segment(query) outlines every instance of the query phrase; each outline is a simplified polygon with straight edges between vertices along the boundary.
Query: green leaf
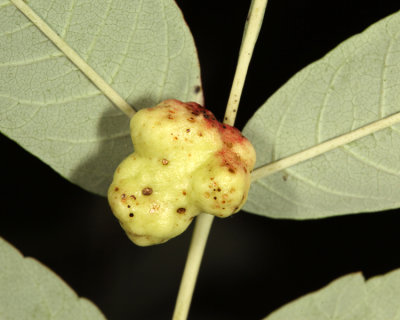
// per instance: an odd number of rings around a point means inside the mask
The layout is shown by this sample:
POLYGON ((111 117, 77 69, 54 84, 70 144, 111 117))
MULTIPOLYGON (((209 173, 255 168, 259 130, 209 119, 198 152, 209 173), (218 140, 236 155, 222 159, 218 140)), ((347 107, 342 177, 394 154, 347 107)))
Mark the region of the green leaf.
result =
POLYGON ((15 320, 27 319, 32 320, 36 319, 41 320, 46 319, 59 320, 76 319, 105 320, 104 316, 94 304, 88 300, 83 298, 79 298, 71 288, 66 283, 50 270, 33 258, 24 258, 18 250, 1 238, 0 239, 0 319, 15 320))
MULTIPOLYGON (((0 110, 1 119, 0 126, 2 132, 52 167, 64 177, 90 191, 105 195, 114 170, 121 160, 133 151, 129 133, 129 119, 113 105, 50 41, 8 0, 0 2, 0 110)), ((193 40, 180 12, 173 0, 144 0, 140 1, 122 0, 97 1, 93 0, 32 0, 27 2, 39 16, 87 62, 108 83, 130 104, 137 109, 152 106, 167 98, 174 98, 182 100, 201 101, 199 64, 193 40)))
POLYGON ((385 275, 372 278, 366 281, 360 273, 347 275, 337 279, 324 288, 309 294, 279 309, 263 320, 305 320, 337 319, 344 320, 400 320, 400 268, 385 275))
MULTIPOLYGON (((254 143, 257 153, 257 167, 293 154, 382 118, 400 111, 400 11, 373 25, 361 34, 354 36, 341 44, 320 60, 303 69, 291 79, 280 89, 258 110, 245 127, 244 134, 254 143)), ((256 181, 252 184, 248 200, 243 210, 270 217, 299 219, 318 218, 359 212, 384 210, 400 206, 400 125, 395 125, 312 159, 256 181)))

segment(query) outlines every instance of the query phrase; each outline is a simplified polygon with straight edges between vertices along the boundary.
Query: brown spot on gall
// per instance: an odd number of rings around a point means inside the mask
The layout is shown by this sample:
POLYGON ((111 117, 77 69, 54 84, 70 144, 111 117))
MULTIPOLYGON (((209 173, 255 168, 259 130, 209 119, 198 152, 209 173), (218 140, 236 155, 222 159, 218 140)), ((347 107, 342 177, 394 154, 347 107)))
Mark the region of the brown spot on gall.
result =
POLYGON ((136 199, 135 195, 130 195, 130 199, 131 198, 135 200, 136 200, 136 199))
POLYGON ((166 165, 170 162, 166 159, 162 159, 162 164, 164 165, 166 165))
POLYGON ((130 208, 132 206, 128 205, 127 204, 127 208, 130 208))
POLYGON ((152 188, 148 187, 147 187, 142 190, 142 194, 147 196, 152 194, 153 192, 152 188))
POLYGON ((115 187, 114 191, 118 191, 120 189, 117 187, 115 187))
POLYGON ((189 122, 195 122, 195 119, 192 117, 191 117, 187 119, 189 122))
POLYGON ((189 127, 187 130, 186 128, 186 132, 189 133, 190 131, 189 127))
POLYGON ((215 200, 217 200, 217 197, 215 196, 212 198, 215 200))
POLYGON ((185 195, 187 194, 185 190, 183 190, 182 194, 185 195))
POLYGON ((231 168, 229 168, 229 172, 234 174, 235 172, 235 170, 231 168))
POLYGON ((168 120, 169 119, 171 120, 175 118, 173 116, 169 114, 168 116, 168 120))
POLYGON ((131 213, 130 212, 129 217, 133 217, 134 215, 135 214, 131 213))
POLYGON ((182 214, 183 214, 187 211, 186 210, 185 208, 178 208, 177 211, 177 213, 182 214))
POLYGON ((201 88, 198 84, 197 86, 194 87, 194 93, 196 94, 200 92, 201 88))
POLYGON ((124 200, 126 199, 126 194, 124 193, 121 195, 121 199, 124 200))

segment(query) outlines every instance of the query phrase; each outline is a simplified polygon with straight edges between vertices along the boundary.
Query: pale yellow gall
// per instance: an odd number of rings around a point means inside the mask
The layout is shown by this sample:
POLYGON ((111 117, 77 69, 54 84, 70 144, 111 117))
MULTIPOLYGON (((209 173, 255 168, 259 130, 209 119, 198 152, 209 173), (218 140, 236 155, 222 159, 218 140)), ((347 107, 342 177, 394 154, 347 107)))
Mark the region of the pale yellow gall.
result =
POLYGON ((124 160, 117 169, 108 193, 108 199, 113 212, 130 239, 138 245, 144 246, 162 243, 182 233, 188 226, 195 216, 204 211, 219 217, 226 217, 240 210, 246 200, 250 184, 250 174, 255 162, 255 152, 250 142, 235 128, 218 122, 212 113, 196 103, 184 103, 177 100, 165 100, 155 107, 141 110, 135 114, 130 123, 132 141, 136 151, 124 160))

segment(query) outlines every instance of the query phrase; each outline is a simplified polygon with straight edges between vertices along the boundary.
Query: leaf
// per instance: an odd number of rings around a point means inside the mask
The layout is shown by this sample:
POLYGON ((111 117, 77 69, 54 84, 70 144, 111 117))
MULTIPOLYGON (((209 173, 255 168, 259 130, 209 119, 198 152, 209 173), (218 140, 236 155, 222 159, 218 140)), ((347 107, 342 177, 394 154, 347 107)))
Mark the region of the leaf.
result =
MULTIPOLYGON (((8 0, 0 2, 0 92, 1 119, 0 126, 2 132, 45 162, 64 177, 90 191, 105 195, 114 170, 121 160, 133 151, 129 133, 129 119, 112 105, 110 101, 8 0)), ((32 0, 27 3, 92 67, 130 104, 138 109, 152 106, 167 98, 201 101, 199 65, 193 39, 176 4, 171 0, 148 0, 144 1, 118 0, 99 1, 89 0, 32 0)))
MULTIPOLYGON (((302 70, 291 79, 268 100, 255 114, 246 125, 244 133, 254 144, 258 157, 256 167, 290 155, 400 111, 400 11, 369 27, 366 31, 347 40, 329 53, 325 57, 302 70)), ((270 217, 300 219, 316 218, 368 211, 379 211, 400 206, 400 125, 395 125, 312 159, 256 181, 252 184, 248 200, 243 210, 270 217)))
POLYGON ((70 320, 83 319, 98 320, 106 318, 93 303, 86 299, 78 297, 75 293, 66 283, 50 270, 33 258, 24 258, 20 252, 2 238, 0 238, 0 318, 9 320, 34 319, 70 320))
POLYGON ((289 319, 294 320, 319 320, 324 319, 357 320, 391 320, 400 319, 400 268, 385 275, 372 278, 366 281, 360 273, 347 275, 335 280, 326 287, 298 299, 279 309, 263 320, 285 320, 289 319))

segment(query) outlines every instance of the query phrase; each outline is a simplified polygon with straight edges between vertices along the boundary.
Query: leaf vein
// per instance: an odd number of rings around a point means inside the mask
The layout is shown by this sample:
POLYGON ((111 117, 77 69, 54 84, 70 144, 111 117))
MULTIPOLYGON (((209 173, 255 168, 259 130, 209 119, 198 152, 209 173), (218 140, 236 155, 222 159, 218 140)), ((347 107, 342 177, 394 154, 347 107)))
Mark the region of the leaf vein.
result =
POLYGON ((36 140, 43 141, 47 141, 64 142, 73 144, 77 144, 94 143, 108 141, 113 141, 116 139, 122 139, 130 136, 130 135, 129 131, 128 133, 121 133, 105 137, 90 139, 82 140, 78 140, 66 139, 55 137, 46 137, 42 139, 38 138, 36 138, 36 140))
POLYGON ((166 50, 166 57, 167 57, 163 72, 162 73, 162 77, 158 99, 159 101, 161 100, 164 93, 164 91, 168 75, 169 65, 170 67, 169 48, 168 44, 169 42, 168 23, 166 17, 165 7, 163 6, 162 10, 163 16, 163 20, 165 24, 166 34, 165 40, 166 40, 165 46, 166 50))
POLYGON ((338 66, 336 70, 332 75, 326 89, 320 110, 317 120, 316 133, 316 144, 320 143, 321 141, 321 123, 322 115, 326 108, 327 101, 329 97, 329 93, 330 91, 329 89, 336 79, 339 73, 346 64, 347 60, 348 59, 344 59, 344 61, 338 66))
POLYGON ((50 55, 39 57, 33 58, 35 59, 21 61, 9 62, 0 64, 0 68, 7 67, 16 67, 28 65, 42 62, 50 60, 54 60, 59 58, 61 57, 62 58, 66 57, 60 52, 50 55))
POLYGON ((89 60, 95 45, 96 45, 98 39, 100 34, 103 30, 105 25, 105 22, 108 17, 110 12, 111 12, 111 5, 113 2, 113 0, 109 0, 107 4, 107 5, 104 17, 101 20, 101 24, 93 38, 88 48, 88 50, 86 54, 86 59, 84 60, 89 60))
POLYGON ((66 24, 60 34, 60 37, 64 39, 65 39, 67 33, 71 25, 73 13, 76 6, 76 0, 72 0, 70 8, 68 18, 67 16, 66 24))
POLYGON ((400 176, 400 173, 389 169, 377 164, 372 161, 369 160, 363 156, 354 151, 351 150, 351 146, 346 145, 342 145, 342 150, 351 155, 352 157, 361 162, 376 169, 380 170, 386 173, 390 174, 394 176, 400 176))
POLYGON ((6 7, 7 7, 11 5, 11 2, 6 2, 2 4, 0 4, 0 9, 6 7))
MULTIPOLYGON (((291 109, 291 105, 300 88, 303 83, 307 81, 308 73, 304 78, 302 82, 295 89, 293 95, 292 94, 287 104, 287 105, 286 109, 281 117, 277 128, 275 134, 275 141, 277 136, 278 137, 279 137, 281 130, 283 126, 283 123, 286 119, 287 115, 291 109)), ((272 148, 271 153, 271 162, 277 160, 278 158, 276 155, 277 144, 275 143, 272 148)))
POLYGON ((18 102, 22 104, 27 104, 39 106, 45 106, 62 104, 79 101, 80 100, 88 99, 92 98, 96 96, 103 96, 103 94, 99 92, 95 92, 97 93, 92 93, 88 94, 85 96, 81 96, 73 97, 69 99, 60 100, 56 101, 49 101, 43 102, 27 100, 10 96, 8 95, 0 94, 0 98, 4 98, 12 100, 18 102))
POLYGON ((384 117, 383 112, 383 108, 385 91, 385 87, 384 82, 385 84, 385 78, 387 71, 388 61, 388 57, 390 52, 393 45, 393 39, 390 39, 387 47, 385 55, 383 60, 382 73, 381 71, 380 91, 381 93, 379 97, 379 114, 382 119, 384 117))
POLYGON ((27 22, 27 23, 21 26, 20 25, 18 29, 11 30, 3 33, 0 33, 0 37, 7 36, 17 33, 26 29, 34 25, 30 22, 27 22))
MULTIPOLYGON (((121 68, 126 59, 128 55, 128 51, 132 41, 133 37, 136 32, 139 18, 139 14, 142 10, 143 4, 143 0, 141 0, 140 3, 139 7, 136 13, 132 27, 127 41, 125 49, 121 57, 117 63, 117 67, 115 71, 112 75, 110 79, 110 85, 113 83, 121 70, 121 68)), ((130 96, 130 95, 131 94, 127 95, 130 96)))
POLYGON ((266 183, 264 182, 261 179, 254 182, 260 184, 263 188, 267 190, 288 202, 293 204, 297 206, 301 206, 308 209, 310 208, 314 208, 313 206, 307 205, 301 202, 296 201, 278 192, 272 188, 266 183))
MULTIPOLYGON (((315 184, 313 181, 293 172, 294 171, 292 168, 288 168, 287 171, 290 172, 290 176, 297 179, 305 184, 309 185, 309 186, 321 191, 325 193, 328 193, 342 197, 354 198, 363 199, 371 199, 382 200, 382 197, 365 196, 349 193, 345 193, 325 187, 320 184, 315 184)), ((386 200, 390 200, 388 199, 383 199, 386 200)))

